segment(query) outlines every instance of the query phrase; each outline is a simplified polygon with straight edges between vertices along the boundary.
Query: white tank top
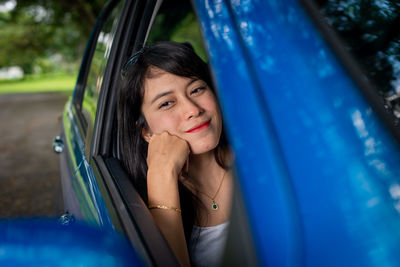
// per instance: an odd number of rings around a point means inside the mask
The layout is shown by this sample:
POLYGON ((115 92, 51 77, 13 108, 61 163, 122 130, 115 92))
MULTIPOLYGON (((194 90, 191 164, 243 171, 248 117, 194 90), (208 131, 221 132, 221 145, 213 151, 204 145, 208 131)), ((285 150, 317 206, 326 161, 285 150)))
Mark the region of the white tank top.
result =
POLYGON ((219 266, 222 259, 225 247, 226 239, 228 231, 229 221, 220 224, 215 226, 205 227, 193 226, 193 230, 190 248, 190 253, 191 259, 194 264, 199 267, 206 266, 208 267, 219 266), (195 238, 198 236, 197 243, 195 238))

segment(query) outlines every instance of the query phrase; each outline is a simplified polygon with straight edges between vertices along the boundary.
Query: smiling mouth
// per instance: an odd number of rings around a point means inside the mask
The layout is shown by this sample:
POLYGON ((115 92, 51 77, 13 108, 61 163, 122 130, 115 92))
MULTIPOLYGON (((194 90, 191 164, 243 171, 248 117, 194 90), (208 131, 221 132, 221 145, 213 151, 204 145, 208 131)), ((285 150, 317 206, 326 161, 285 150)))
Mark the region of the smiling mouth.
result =
POLYGON ((191 129, 185 132, 190 133, 191 133, 199 131, 206 128, 210 125, 210 121, 208 121, 204 123, 191 129))

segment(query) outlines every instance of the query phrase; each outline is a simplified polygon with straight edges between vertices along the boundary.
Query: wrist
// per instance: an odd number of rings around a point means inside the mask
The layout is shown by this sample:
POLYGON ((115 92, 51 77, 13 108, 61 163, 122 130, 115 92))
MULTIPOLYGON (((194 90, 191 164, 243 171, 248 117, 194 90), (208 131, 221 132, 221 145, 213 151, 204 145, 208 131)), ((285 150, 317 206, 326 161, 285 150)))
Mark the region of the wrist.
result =
POLYGON ((178 190, 178 177, 172 172, 164 172, 154 169, 149 169, 147 173, 147 187, 149 204, 160 204, 160 203, 173 206, 178 204, 180 201, 176 202, 177 196, 179 195, 178 190))
POLYGON ((150 165, 147 171, 147 175, 148 179, 153 179, 170 182, 172 180, 177 180, 179 173, 172 168, 166 168, 152 167, 150 165))

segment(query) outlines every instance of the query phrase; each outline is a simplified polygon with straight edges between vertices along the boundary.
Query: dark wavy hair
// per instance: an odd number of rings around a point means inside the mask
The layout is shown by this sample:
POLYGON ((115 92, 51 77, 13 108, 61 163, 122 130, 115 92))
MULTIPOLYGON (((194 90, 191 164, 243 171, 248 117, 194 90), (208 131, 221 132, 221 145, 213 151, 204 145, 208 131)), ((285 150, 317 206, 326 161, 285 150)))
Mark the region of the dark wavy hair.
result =
MULTIPOLYGON (((118 120, 119 138, 121 157, 124 167, 131 177, 138 192, 147 204, 147 163, 146 163, 148 144, 142 137, 142 128, 148 126, 141 110, 144 94, 144 80, 151 77, 150 67, 156 67, 173 74, 184 77, 203 80, 214 92, 208 66, 195 52, 190 44, 186 43, 182 44, 173 42, 160 42, 153 45, 144 47, 130 59, 123 70, 121 85, 118 94, 118 120)), ((183 223, 186 240, 189 242, 191 235, 193 225, 199 222, 199 208, 203 207, 194 195, 179 182, 179 189, 183 223)), ((222 131, 220 141, 217 147, 214 151, 216 160, 220 166, 226 169, 225 156, 228 147, 224 131, 222 131)))

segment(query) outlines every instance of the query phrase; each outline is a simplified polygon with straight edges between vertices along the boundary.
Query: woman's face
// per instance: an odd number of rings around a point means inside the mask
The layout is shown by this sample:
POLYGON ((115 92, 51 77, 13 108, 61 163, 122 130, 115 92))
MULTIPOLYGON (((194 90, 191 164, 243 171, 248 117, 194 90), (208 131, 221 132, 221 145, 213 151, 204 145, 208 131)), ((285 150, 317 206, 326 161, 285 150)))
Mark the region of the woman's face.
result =
POLYGON ((193 154, 199 154, 207 152, 213 149, 218 145, 222 128, 222 121, 220 112, 215 95, 204 81, 178 76, 164 71, 158 68, 153 67, 150 70, 152 74, 152 78, 145 79, 144 87, 145 91, 142 106, 142 112, 150 129, 144 129, 144 135, 158 134, 166 131, 187 141, 193 154))

